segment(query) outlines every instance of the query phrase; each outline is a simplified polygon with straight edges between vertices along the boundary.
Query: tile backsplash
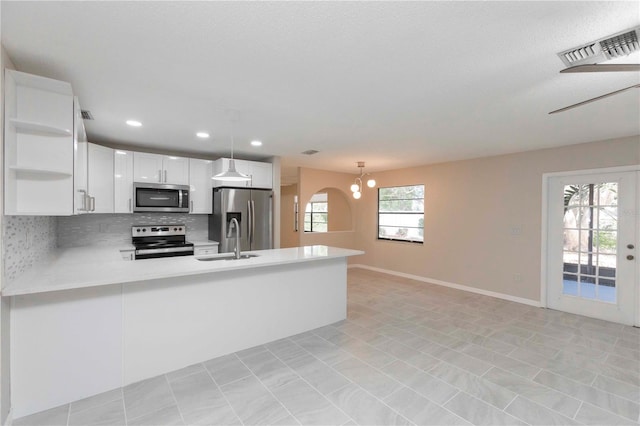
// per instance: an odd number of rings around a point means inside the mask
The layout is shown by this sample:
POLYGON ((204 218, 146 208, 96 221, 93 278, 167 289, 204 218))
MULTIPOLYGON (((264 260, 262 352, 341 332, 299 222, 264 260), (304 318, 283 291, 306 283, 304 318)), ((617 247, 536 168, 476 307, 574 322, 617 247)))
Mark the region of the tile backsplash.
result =
POLYGON ((2 234, 4 245, 4 263, 6 284, 10 282, 35 265, 38 261, 46 258, 53 253, 57 246, 56 223, 58 218, 45 216, 4 216, 2 234))
POLYGON ((185 224, 187 229, 187 240, 208 240, 208 215, 181 214, 171 213, 136 213, 134 214, 87 214, 78 216, 62 217, 57 218, 57 241, 58 247, 65 248, 98 245, 125 246, 131 243, 131 226, 136 225, 181 224, 185 224))

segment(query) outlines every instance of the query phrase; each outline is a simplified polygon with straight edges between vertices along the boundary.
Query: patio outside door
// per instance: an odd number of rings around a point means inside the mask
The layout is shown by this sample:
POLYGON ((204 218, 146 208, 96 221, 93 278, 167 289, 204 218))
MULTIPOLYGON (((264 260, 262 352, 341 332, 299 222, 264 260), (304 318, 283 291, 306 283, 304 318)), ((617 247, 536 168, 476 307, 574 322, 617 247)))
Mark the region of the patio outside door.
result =
POLYGON ((638 280, 638 242, 637 231, 639 214, 638 201, 638 171, 590 174, 552 177, 548 178, 547 205, 547 304, 549 308, 630 325, 638 322, 636 308, 638 304, 637 284, 638 280))

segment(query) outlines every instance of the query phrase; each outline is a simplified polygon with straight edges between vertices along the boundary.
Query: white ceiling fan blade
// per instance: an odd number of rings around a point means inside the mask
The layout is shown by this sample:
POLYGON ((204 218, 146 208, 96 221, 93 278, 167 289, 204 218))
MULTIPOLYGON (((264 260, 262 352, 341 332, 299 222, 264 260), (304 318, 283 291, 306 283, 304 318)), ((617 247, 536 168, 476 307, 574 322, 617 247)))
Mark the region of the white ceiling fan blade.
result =
POLYGON ((615 91, 584 101, 550 112, 548 114, 553 114, 561 112, 580 106, 599 100, 605 98, 612 96, 631 89, 636 88, 640 88, 640 84, 637 84, 615 91))
POLYGON ((567 68, 560 71, 560 73, 570 73, 593 72, 640 72, 640 64, 586 64, 584 65, 579 65, 567 68))

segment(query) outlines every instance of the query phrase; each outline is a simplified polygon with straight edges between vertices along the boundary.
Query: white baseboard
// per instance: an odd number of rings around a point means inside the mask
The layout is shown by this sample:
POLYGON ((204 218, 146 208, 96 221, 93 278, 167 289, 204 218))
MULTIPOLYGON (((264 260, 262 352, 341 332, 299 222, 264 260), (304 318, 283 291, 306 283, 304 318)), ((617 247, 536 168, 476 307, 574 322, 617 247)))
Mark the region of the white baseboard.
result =
POLYGON ((538 301, 486 290, 468 286, 420 276, 374 267, 362 264, 350 264, 347 268, 359 268, 387 274, 406 278, 422 282, 429 283, 465 291, 492 297, 532 306, 537 307, 542 307, 541 303, 538 301))

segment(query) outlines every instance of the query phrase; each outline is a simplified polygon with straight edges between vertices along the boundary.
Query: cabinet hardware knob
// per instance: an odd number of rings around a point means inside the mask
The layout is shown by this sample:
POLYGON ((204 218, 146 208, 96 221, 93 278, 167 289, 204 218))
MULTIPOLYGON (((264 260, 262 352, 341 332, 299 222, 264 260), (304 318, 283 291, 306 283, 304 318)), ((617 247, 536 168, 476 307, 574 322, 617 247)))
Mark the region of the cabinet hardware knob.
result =
POLYGON ((634 256, 632 255, 627 255, 626 258, 628 260, 633 260, 634 258, 634 256))
POLYGON ((629 249, 633 249, 635 248, 634 244, 628 244, 627 247, 629 249))

